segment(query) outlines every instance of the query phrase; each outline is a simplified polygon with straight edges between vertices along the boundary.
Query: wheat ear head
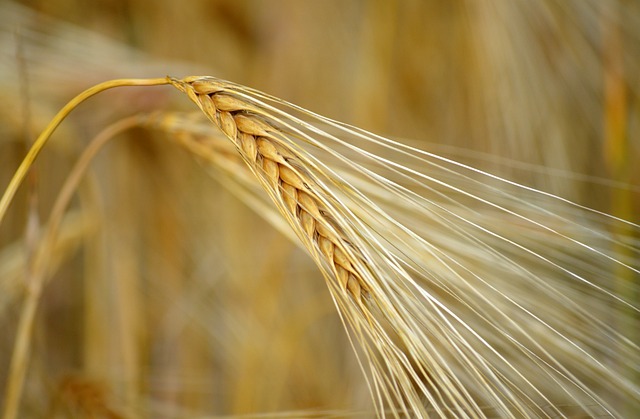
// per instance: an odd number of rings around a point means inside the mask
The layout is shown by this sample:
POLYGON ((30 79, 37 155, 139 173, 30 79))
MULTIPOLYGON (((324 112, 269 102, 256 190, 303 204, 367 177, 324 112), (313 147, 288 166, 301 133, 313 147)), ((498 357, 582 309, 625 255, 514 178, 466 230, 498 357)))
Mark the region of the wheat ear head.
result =
POLYGON ((191 77, 183 80, 172 79, 172 84, 191 98, 205 114, 234 144, 247 164, 260 179, 286 218, 314 256, 322 254, 341 288, 348 291, 359 304, 369 291, 361 271, 364 267, 358 261, 362 259, 359 250, 345 235, 345 229, 327 208, 327 202, 321 198, 322 188, 304 167, 304 157, 278 139, 278 134, 281 129, 265 114, 249 103, 229 93, 221 82, 213 78, 205 77, 191 77))

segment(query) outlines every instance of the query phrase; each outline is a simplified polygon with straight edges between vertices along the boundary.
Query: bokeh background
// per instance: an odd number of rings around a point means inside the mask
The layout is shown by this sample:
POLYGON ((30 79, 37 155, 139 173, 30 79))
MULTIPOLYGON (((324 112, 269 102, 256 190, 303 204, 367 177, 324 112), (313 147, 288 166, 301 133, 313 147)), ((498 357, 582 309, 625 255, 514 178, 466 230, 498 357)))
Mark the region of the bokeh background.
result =
MULTIPOLYGON (((0 187, 4 188, 34 138, 64 103, 87 86, 112 78, 211 75, 249 86, 335 119, 419 146, 635 222, 640 211, 640 3, 626 0, 515 1, 383 1, 229 1, 57 0, 16 2, 0 1, 0 187)), ((162 135, 139 129, 121 135, 99 154, 65 218, 37 318, 20 417, 174 417, 282 412, 301 415, 372 416, 367 387, 321 276, 307 255, 226 190, 185 152, 162 135)), ((30 263, 60 186, 84 146, 107 124, 140 111, 193 109, 186 99, 166 86, 109 91, 82 105, 62 126, 46 148, 0 229, 0 393, 4 390, 30 263)))

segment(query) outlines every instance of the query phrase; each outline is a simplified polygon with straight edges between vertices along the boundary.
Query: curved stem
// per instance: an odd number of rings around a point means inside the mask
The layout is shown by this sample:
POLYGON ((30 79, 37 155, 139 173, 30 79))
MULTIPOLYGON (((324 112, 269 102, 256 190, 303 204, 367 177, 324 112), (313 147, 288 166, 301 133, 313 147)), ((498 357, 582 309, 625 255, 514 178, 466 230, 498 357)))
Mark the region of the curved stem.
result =
POLYGON ((128 86, 148 86, 168 84, 172 82, 168 76, 163 78, 147 79, 117 79, 101 83, 90 88, 79 94, 65 105, 51 121, 36 140, 18 168, 6 189, 0 201, 0 225, 14 196, 36 158, 47 141, 54 131, 73 109, 87 99, 96 94, 115 87, 128 86))
MULTIPOLYGON (((27 286, 25 299, 20 318, 8 377, 3 415, 3 419, 14 419, 17 415, 27 368, 32 332, 39 300, 43 288, 48 261, 46 253, 40 252, 36 259, 33 274, 27 286)), ((36 158, 54 131, 73 109, 92 96, 111 88, 125 86, 148 86, 170 84, 169 77, 151 79, 117 79, 101 83, 86 90, 69 101, 55 116, 36 140, 14 174, 0 201, 0 225, 14 196, 36 158)), ((46 250, 54 241, 61 218, 76 186, 87 167, 89 162, 106 141, 118 132, 131 126, 133 121, 129 119, 104 130, 89 147, 77 163, 53 208, 46 237, 41 250, 46 250)))

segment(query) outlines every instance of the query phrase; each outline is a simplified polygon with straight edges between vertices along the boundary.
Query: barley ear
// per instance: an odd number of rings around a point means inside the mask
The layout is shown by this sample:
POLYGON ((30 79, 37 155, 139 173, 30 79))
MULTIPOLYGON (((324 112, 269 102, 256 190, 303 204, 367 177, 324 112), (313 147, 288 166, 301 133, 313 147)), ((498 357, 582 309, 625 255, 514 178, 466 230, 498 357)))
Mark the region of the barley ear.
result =
POLYGON ((171 79, 172 84, 191 98, 205 114, 233 143, 245 162, 259 179, 284 216, 312 254, 319 262, 327 265, 341 289, 347 291, 360 305, 370 289, 364 280, 362 258, 358 248, 353 245, 346 235, 344 226, 328 207, 328 202, 321 198, 326 191, 313 178, 306 168, 306 158, 281 141, 283 132, 271 118, 255 106, 230 92, 221 81, 207 77, 191 77, 183 80, 171 79))

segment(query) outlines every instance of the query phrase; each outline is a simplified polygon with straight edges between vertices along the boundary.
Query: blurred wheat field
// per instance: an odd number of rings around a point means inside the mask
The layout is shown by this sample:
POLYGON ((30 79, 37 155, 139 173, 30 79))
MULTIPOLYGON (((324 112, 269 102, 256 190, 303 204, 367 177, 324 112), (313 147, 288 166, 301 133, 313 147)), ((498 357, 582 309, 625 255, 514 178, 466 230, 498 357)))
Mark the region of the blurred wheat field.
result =
MULTIPOLYGON (((98 2, 87 10, 68 0, 14 3, 0 2, 0 181, 3 191, 35 138, 67 100, 91 85, 114 78, 209 74, 266 92, 307 109, 430 152, 439 158, 380 142, 286 106, 281 109, 309 120, 327 135, 317 140, 329 150, 300 145, 301 151, 321 159, 333 173, 358 189, 417 236, 389 227, 384 217, 371 217, 367 226, 418 284, 383 290, 405 297, 407 315, 423 326, 432 320, 433 348, 412 348, 393 322, 380 324, 393 346, 422 379, 404 382, 375 357, 376 339, 360 338, 349 318, 350 296, 326 285, 323 275, 265 193, 217 129, 202 117, 172 111, 194 111, 187 97, 168 87, 123 88, 103 93, 82 104, 61 125, 16 196, 0 228, 0 391, 5 409, 18 330, 52 209, 71 168, 102 130, 132 115, 145 115, 106 144, 95 157, 62 219, 57 238, 47 253, 48 266, 34 321, 17 417, 419 417, 423 412, 442 417, 508 416, 509 408, 483 402, 506 388, 479 386, 471 371, 460 371, 460 383, 479 404, 478 411, 437 409, 441 400, 466 398, 455 384, 455 366, 483 349, 483 342, 460 329, 460 341, 476 342, 450 359, 452 375, 420 372, 421 353, 437 353, 458 343, 417 290, 423 290, 458 316, 495 349, 489 363, 503 358, 548 398, 523 391, 538 410, 511 410, 511 416, 634 417, 640 408, 640 273, 640 168, 640 5, 632 1, 448 2, 329 1, 325 2, 191 1, 188 7, 162 0, 150 8, 144 1, 98 2), (560 375, 549 375, 555 360, 596 395, 588 405, 555 393, 560 375), (412 396, 384 398, 385 386, 423 394, 424 411, 408 409, 412 396), (471 170, 469 166, 594 209, 596 213, 471 170), (401 169, 354 152, 350 144, 402 165, 401 169), (428 258, 415 245, 424 237, 433 248, 428 258), (500 335, 500 329, 535 355, 531 357, 500 335), (417 183, 415 172, 432 176, 440 184, 417 183), (396 184, 372 183, 367 169, 396 184), (542 326, 549 325, 568 338, 558 340, 542 326), (581 349, 594 356, 575 359, 581 349), (420 270, 430 257, 428 276, 420 270)), ((366 203, 343 192, 355 217, 370 217, 366 203)), ((376 320, 377 287, 370 289, 369 305, 376 320)), ((496 367, 496 383, 509 373, 496 367)), ((251 101, 259 95, 239 89, 251 101)))

